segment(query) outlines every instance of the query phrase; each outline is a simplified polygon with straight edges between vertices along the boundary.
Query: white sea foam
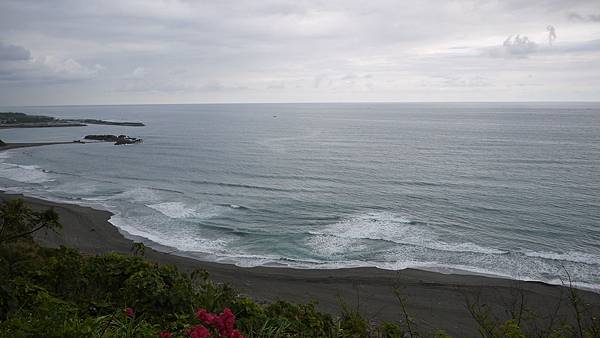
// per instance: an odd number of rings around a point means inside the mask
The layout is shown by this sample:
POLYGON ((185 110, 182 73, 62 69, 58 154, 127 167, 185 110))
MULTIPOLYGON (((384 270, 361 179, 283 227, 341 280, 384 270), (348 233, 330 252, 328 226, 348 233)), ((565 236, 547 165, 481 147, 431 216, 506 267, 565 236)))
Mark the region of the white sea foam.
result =
MULTIPOLYGON (((143 237, 157 244, 175 248, 183 252, 191 253, 193 257, 204 259, 247 267, 258 266, 286 266, 294 268, 307 268, 328 269, 358 267, 375 267, 392 270, 399 270, 409 268, 422 269, 445 273, 469 273, 533 281, 542 281, 553 284, 560 284, 564 282, 558 279, 549 279, 542 274, 547 271, 552 271, 553 265, 537 261, 523 260, 526 256, 513 253, 508 255, 470 255, 476 260, 469 264, 453 263, 436 255, 423 259, 416 257, 427 248, 413 246, 407 251, 403 249, 390 252, 384 261, 358 260, 346 259, 345 255, 354 250, 362 250, 367 248, 366 244, 360 243, 360 239, 327 235, 313 235, 310 244, 317 253, 333 258, 329 261, 312 260, 293 260, 273 255, 258 255, 247 252, 231 250, 232 241, 238 240, 235 236, 221 236, 217 238, 205 238, 194 229, 185 227, 177 227, 178 231, 168 231, 168 226, 164 224, 159 228, 149 227, 149 219, 124 219, 117 215, 111 218, 111 222, 133 236, 143 237), (506 269, 513 266, 512 270, 506 269)), ((600 291, 600 286, 595 284, 575 282, 576 286, 600 291)), ((573 276, 579 275, 579 270, 575 269, 572 271, 573 276)))
POLYGON ((3 177, 13 181, 25 183, 42 183, 46 182, 53 181, 53 177, 38 166, 36 165, 20 165, 8 163, 0 163, 0 177, 3 177))
POLYGON ((453 243, 444 241, 429 229, 426 224, 420 224, 412 221, 408 218, 387 212, 372 212, 351 217, 331 225, 323 231, 313 232, 308 244, 312 247, 324 253, 332 253, 356 250, 360 240, 380 240, 392 242, 399 244, 412 245, 440 251, 467 252, 490 254, 502 254, 506 252, 497 249, 485 247, 469 242, 461 242, 453 243))
POLYGON ((166 216, 174 219, 195 218, 200 218, 204 219, 214 217, 220 215, 220 207, 214 205, 200 204, 192 206, 182 202, 161 202, 163 203, 149 204, 147 206, 161 213, 166 216))
POLYGON ((598 255, 576 251, 570 251, 562 253, 550 252, 523 251, 526 256, 532 257, 536 257, 560 261, 568 261, 577 263, 592 264, 600 265, 600 256, 598 255))
POLYGON ((197 252, 214 254, 219 256, 223 255, 226 250, 228 243, 230 243, 232 239, 223 237, 221 238, 205 238, 201 237, 197 234, 192 234, 184 232, 174 235, 160 234, 160 237, 150 238, 150 239, 159 243, 173 246, 182 251, 197 252), (164 241, 166 243, 161 243, 160 241, 164 241), (163 239, 168 238, 168 241, 163 239))
POLYGON ((290 267, 290 264, 282 264, 282 257, 273 255, 257 255, 241 253, 232 253, 228 254, 222 254, 214 258, 214 261, 221 263, 229 264, 233 264, 237 266, 244 267, 269 266, 285 266, 290 267))
POLYGON ((195 210, 191 208, 186 207, 185 203, 179 202, 162 202, 164 203, 151 204, 147 206, 171 218, 186 218, 190 217, 195 216, 195 210))
POLYGON ((360 243, 357 239, 330 235, 319 234, 310 237, 307 243, 314 251, 320 255, 327 257, 335 256, 335 255, 348 253, 354 251, 359 251, 365 249, 365 245, 360 243))
POLYGON ((92 202, 100 202, 105 201, 111 198, 107 196, 97 196, 95 197, 86 197, 81 199, 92 202))
POLYGON ((100 196, 94 196, 100 187, 98 183, 91 181, 84 181, 75 180, 63 182, 52 188, 47 190, 49 193, 68 194, 73 195, 78 197, 81 196, 89 196, 83 198, 91 201, 102 200, 97 198, 100 196), (88 197, 93 196, 95 197, 88 197))
POLYGON ((491 254, 503 254, 507 253, 507 251, 481 246, 470 242, 454 243, 448 243, 441 241, 433 241, 423 246, 433 249, 443 251, 466 252, 476 253, 491 254))
POLYGON ((131 236, 144 238, 158 244, 184 251, 206 253, 219 255, 224 252, 228 244, 232 239, 228 237, 215 238, 204 238, 189 228, 179 228, 178 231, 169 231, 169 227, 164 225, 158 229, 148 227, 148 220, 122 217, 120 214, 115 214, 108 221, 131 236))
MULTIPOLYGON (((370 143, 355 135, 343 140, 324 128, 324 141, 332 145, 352 143, 353 147, 336 148, 334 162, 310 161, 302 173, 297 173, 296 162, 284 163, 278 175, 264 175, 255 170, 251 158, 232 158, 231 162, 248 161, 247 182, 234 172, 223 172, 219 166, 202 166, 206 154, 202 148, 192 157, 187 149, 194 146, 176 130, 168 136, 173 143, 157 142, 157 149, 148 155, 143 151, 132 154, 139 163, 128 163, 122 153, 111 155, 113 163, 109 171, 102 170, 107 153, 89 148, 91 154, 83 166, 74 166, 67 156, 80 156, 68 152, 60 155, 65 161, 52 161, 52 172, 41 173, 35 166, 14 167, 11 174, 18 176, 19 180, 1 179, 2 184, 29 195, 58 199, 57 195, 76 203, 99 204, 129 220, 121 226, 127 231, 165 246, 197 252, 208 252, 217 257, 225 257, 239 265, 262 265, 280 261, 293 267, 332 268, 363 266, 376 266, 395 270, 410 267, 454 268, 497 275, 505 273, 514 278, 550 280, 560 275, 563 264, 577 281, 600 282, 600 252, 594 248, 574 247, 565 239, 556 237, 556 247, 546 248, 543 244, 545 233, 537 233, 538 228, 529 229, 526 238, 514 235, 525 228, 526 224, 502 224, 506 210, 479 210, 480 214, 470 213, 478 200, 497 201, 497 191, 491 188, 504 188, 507 183, 492 175, 462 182, 449 188, 457 203, 466 208, 450 208, 439 197, 449 195, 433 187, 411 186, 411 195, 425 199, 422 212, 440 216, 440 221, 465 220, 461 229, 443 228, 435 224, 416 223, 401 214, 381 213, 357 215, 315 230, 312 234, 291 235, 299 229, 321 222, 330 205, 304 204, 305 198, 295 193, 300 190, 295 184, 284 191, 282 201, 264 198, 258 190, 247 190, 234 196, 218 188, 232 181, 232 188, 272 187, 274 182, 303 180, 301 191, 310 191, 312 203, 337 193, 341 210, 351 207, 355 201, 346 198, 369 199, 370 203, 386 204, 404 187, 401 182, 384 189, 373 185, 373 175, 364 175, 357 180, 353 194, 344 194, 345 183, 355 177, 350 174, 366 169, 361 161, 346 161, 350 169, 331 178, 322 171, 362 145, 366 151, 392 141, 384 134, 371 134, 383 136, 370 143), (195 221, 211 213, 211 207, 192 200, 201 196, 223 202, 218 211, 230 216, 219 220, 218 227, 208 227, 212 222, 195 221), (201 167, 199 174, 209 185, 182 187, 192 169, 201 167), (96 191, 90 187, 82 189, 77 185, 87 176, 104 179, 96 191), (156 184, 147 182, 158 182, 165 188, 172 188, 173 192, 148 188, 135 188, 130 185, 156 184), (507 247, 528 249, 503 253, 501 245, 484 243, 505 243, 506 238, 513 238, 507 247), (142 181, 128 174, 137 166, 144 166, 142 181), (86 171, 84 177, 72 175, 75 168, 86 171), (480 185, 491 189, 476 190, 483 194, 469 194, 480 185), (244 212, 244 205, 256 206, 255 210, 244 212), (178 171, 164 164, 169 162, 183 170, 178 171), (460 235, 467 228, 475 229, 468 235, 460 235), (267 257, 271 252, 285 257, 267 257), (184 194, 175 195, 176 190, 184 190, 184 194), (55 182, 41 183, 54 177, 55 182), (532 237, 539 240, 534 243, 528 241, 532 237), (25 174, 42 175, 28 178, 25 174), (291 201, 300 201, 296 207, 291 201), (260 231, 252 231, 255 225, 260 231)), ((593 190, 584 187, 573 196, 564 191, 569 208, 576 211, 572 222, 555 221, 556 208, 545 208, 535 204, 523 205, 523 212, 533 212, 539 215, 539 222, 563 227, 565 231, 573 230, 572 224, 584 223, 589 227, 589 207, 594 208, 585 198, 593 190)), ((280 135, 267 132, 255 136, 263 140, 264 148, 242 143, 243 152, 271 151, 278 152, 296 151, 299 157, 309 156, 316 145, 312 135, 280 135), (303 136, 312 142, 302 142, 303 136)), ((35 159, 46 147, 25 155, 19 150, 0 153, 0 162, 48 164, 46 156, 35 159)), ((558 190, 578 184, 583 175, 560 175, 556 186, 558 190)), ((383 158, 374 158, 367 171, 380 169, 380 163, 386 164, 383 158)), ((593 245, 597 242, 580 234, 572 239, 593 245)), ((408 172, 407 181, 422 181, 421 175, 408 172)), ((585 161, 573 163, 573 170, 585 170, 585 161)), ((430 176, 431 183, 440 184, 439 177, 430 176)), ((528 189, 544 182, 532 180, 528 189)), ((508 190, 498 198, 511 198, 508 190)), ((14 130, 27 137, 28 130, 14 130)), ((382 177, 387 181, 394 181, 394 177, 382 177)))

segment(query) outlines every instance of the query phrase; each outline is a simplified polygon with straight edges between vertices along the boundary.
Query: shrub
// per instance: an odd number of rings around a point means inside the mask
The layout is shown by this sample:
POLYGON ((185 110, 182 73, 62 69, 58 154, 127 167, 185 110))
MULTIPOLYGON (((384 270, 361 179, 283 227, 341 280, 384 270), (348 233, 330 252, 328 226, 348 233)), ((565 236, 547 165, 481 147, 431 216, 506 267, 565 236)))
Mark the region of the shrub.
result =
MULTIPOLYGON (((153 264, 139 256, 126 256, 114 253, 94 256, 83 256, 75 250, 63 247, 56 249, 43 248, 34 243, 28 233, 40 225, 31 220, 52 220, 51 214, 41 213, 33 214, 17 202, 0 205, 0 216, 4 222, 16 222, 17 226, 3 226, 12 234, 27 234, 10 241, 0 242, 0 337, 224 337, 366 337, 422 337, 415 330, 408 309, 408 303, 398 288, 390 291, 390 298, 395 294, 403 320, 397 323, 382 323, 377 327, 365 320, 358 311, 342 303, 341 317, 337 318, 317 310, 317 303, 298 304, 279 300, 268 304, 260 304, 247 297, 241 296, 230 286, 210 280, 206 271, 199 270, 189 274, 179 272, 175 266, 153 264)), ((468 306, 484 337, 600 337, 600 319, 580 300, 576 289, 569 288, 569 297, 575 316, 537 332, 526 332, 523 328, 526 317, 514 314, 506 321, 495 320, 490 314, 488 306, 472 302, 468 306)), ((429 336, 449 338, 442 330, 429 336)))

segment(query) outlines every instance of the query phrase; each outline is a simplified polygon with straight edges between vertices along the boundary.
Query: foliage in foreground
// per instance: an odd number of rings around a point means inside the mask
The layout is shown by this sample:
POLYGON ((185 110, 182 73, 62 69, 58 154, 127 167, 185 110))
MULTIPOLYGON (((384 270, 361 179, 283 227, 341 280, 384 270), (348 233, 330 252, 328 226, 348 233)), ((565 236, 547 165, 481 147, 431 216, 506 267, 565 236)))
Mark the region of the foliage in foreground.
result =
MULTIPOLYGON (((34 213, 19 202, 8 202, 0 207, 0 337, 230 337, 423 337, 414 328, 404 297, 396 290, 399 307, 405 321, 375 325, 365 320, 357 310, 342 305, 341 315, 337 317, 318 311, 315 303, 297 304, 283 301, 261 304, 239 294, 229 286, 211 281, 205 271, 196 271, 190 274, 180 272, 174 266, 151 263, 140 256, 128 256, 117 254, 85 256, 75 250, 63 247, 56 249, 42 248, 31 240, 32 230, 58 228, 56 214, 52 211, 34 213)), ((528 337, 542 335, 527 334, 522 330, 520 316, 505 322, 494 323, 484 308, 473 304, 470 309, 481 330, 482 337, 528 337)), ((592 318, 584 324, 566 325, 546 332, 544 336, 565 337, 600 337, 598 318, 592 318)), ((137 245, 133 249, 143 256, 143 246, 137 245)), ((428 336, 447 337, 442 331, 428 336)))
MULTIPOLYGON (((205 273, 200 271, 189 275, 178 271, 172 266, 151 263, 138 256, 126 256, 118 254, 109 254, 87 257, 70 248, 50 249, 40 247, 30 242, 20 242, 0 247, 0 337, 42 336, 47 337, 134 337, 141 336, 156 337, 162 332, 166 338, 166 332, 174 336, 209 337, 209 335, 192 335, 203 330, 198 324, 210 331, 212 324, 220 335, 219 325, 213 318, 229 314, 234 318, 238 333, 224 335, 231 338, 241 334, 251 337, 305 336, 309 337, 377 335, 376 328, 372 328, 355 312, 348 312, 339 318, 317 311, 314 303, 300 304, 278 301, 268 304, 259 304, 246 297, 239 295, 229 286, 212 282, 205 273)), ((388 331, 400 332, 399 327, 389 324, 382 328, 382 334, 388 331)))

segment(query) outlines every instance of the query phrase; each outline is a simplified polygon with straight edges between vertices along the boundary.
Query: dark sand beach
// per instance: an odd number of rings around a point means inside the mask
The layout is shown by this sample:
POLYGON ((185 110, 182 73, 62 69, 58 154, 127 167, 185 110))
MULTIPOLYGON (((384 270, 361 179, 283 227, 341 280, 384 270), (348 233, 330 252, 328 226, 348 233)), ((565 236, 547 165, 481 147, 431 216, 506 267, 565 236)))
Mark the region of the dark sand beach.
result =
MULTIPOLYGON (((265 267, 243 268, 232 265, 200 261, 189 258, 161 252, 147 248, 145 258, 160 264, 173 264, 186 271, 191 271, 198 268, 206 269, 214 280, 231 284, 241 292, 258 300, 270 301, 280 299, 299 302, 318 301, 320 309, 333 313, 340 312, 340 298, 353 307, 358 307, 362 314, 374 321, 387 320, 401 320, 403 316, 398 301, 394 296, 393 287, 398 286, 406 298, 409 312, 420 329, 428 332, 440 328, 455 336, 479 336, 477 326, 466 305, 468 299, 493 306, 495 315, 505 319, 506 313, 514 308, 522 296, 528 307, 548 319, 560 304, 559 313, 570 315, 573 311, 569 304, 567 288, 536 282, 523 282, 514 280, 471 275, 446 274, 410 269, 392 271, 373 268, 358 268, 327 270, 294 269, 265 267)), ((132 242, 124 237, 117 228, 108 222, 112 213, 75 205, 58 203, 2 192, 1 199, 24 198, 34 209, 53 208, 59 213, 63 229, 58 233, 49 232, 36 237, 40 244, 52 247, 63 245, 74 247, 85 253, 94 254, 110 252, 131 253, 132 242)), ((580 297, 598 311, 600 307, 600 295, 592 292, 579 290, 580 297)))
POLYGON ((66 142, 52 142, 30 143, 5 143, 4 145, 0 146, 0 151, 4 151, 12 149, 22 148, 33 147, 50 145, 65 144, 79 144, 83 142, 64 141, 66 142))
MULTIPOLYGON (((566 318, 573 318, 574 311, 569 301, 569 288, 561 286, 469 274, 449 274, 412 269, 393 271, 374 268, 320 269, 295 269, 279 267, 262 267, 244 268, 233 265, 203 261, 186 257, 184 253, 158 251, 147 247, 144 257, 159 264, 172 264, 184 271, 190 272, 196 269, 205 269, 215 281, 230 284, 242 293, 260 301, 271 301, 279 299, 296 302, 318 301, 318 307, 322 310, 333 314, 341 312, 341 302, 360 311, 362 315, 374 322, 385 321, 401 321, 405 318, 394 292, 395 287, 400 290, 409 314, 421 332, 432 333, 441 328, 453 336, 463 337, 480 336, 478 325, 469 311, 468 302, 490 305, 495 319, 506 321, 511 311, 517 310, 522 298, 526 307, 543 319, 534 325, 542 325, 557 315, 566 318)), ((76 248, 86 254, 98 254, 112 252, 131 254, 133 241, 125 237, 109 220, 113 216, 110 212, 72 204, 54 202, 0 191, 0 200, 22 198, 35 210, 53 208, 59 213, 62 229, 58 232, 37 233, 36 240, 42 245, 50 247, 66 246, 76 248)), ((596 313, 600 310, 600 294, 584 290, 577 290, 578 295, 590 309, 596 313)), ((48 142, 44 143, 9 143, 0 147, 0 151, 19 148, 74 143, 70 142, 48 142)))

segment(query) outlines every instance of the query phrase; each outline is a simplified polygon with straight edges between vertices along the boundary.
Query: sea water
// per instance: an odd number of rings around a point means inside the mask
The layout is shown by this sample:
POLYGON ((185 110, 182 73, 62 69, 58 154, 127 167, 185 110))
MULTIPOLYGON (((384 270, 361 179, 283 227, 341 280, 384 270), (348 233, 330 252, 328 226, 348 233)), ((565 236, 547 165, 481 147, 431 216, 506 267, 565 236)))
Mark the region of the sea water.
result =
POLYGON ((372 266, 388 269, 419 268, 447 271, 466 271, 561 284, 567 272, 579 286, 600 289, 600 103, 472 103, 400 104, 318 104, 127 105, 119 106, 11 107, 1 109, 62 117, 141 121, 146 127, 99 126, 0 130, 0 139, 6 142, 30 142, 76 140, 88 134, 124 134, 145 139, 142 145, 115 146, 109 143, 58 145, 18 149, 0 153, 0 187, 6 190, 113 211, 111 222, 128 235, 151 245, 201 259, 247 266, 267 265, 300 268, 330 268, 372 266))

